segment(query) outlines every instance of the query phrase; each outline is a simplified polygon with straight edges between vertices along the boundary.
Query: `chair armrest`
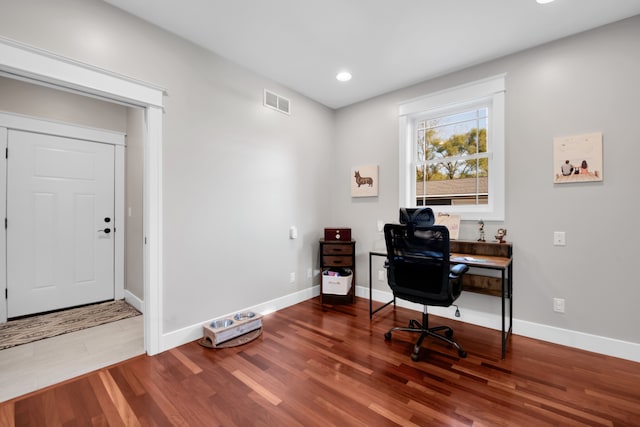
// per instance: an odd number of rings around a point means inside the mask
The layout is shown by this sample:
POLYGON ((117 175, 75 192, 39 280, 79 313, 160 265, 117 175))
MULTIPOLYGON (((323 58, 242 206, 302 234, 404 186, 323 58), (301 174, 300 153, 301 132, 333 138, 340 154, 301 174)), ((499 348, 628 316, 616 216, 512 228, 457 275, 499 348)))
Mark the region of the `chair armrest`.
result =
POLYGON ((451 266, 450 271, 449 278, 452 279, 457 279, 460 277, 469 270, 469 266, 464 264, 458 264, 451 266))

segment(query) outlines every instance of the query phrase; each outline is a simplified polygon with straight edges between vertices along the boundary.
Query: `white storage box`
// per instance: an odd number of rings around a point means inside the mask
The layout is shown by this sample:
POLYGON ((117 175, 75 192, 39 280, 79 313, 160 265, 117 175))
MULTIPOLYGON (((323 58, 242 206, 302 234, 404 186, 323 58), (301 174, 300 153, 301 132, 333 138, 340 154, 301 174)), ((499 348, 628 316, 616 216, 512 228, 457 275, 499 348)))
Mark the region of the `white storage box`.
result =
POLYGON ((346 269, 342 269, 343 274, 337 275, 330 275, 331 270, 327 270, 323 271, 322 280, 322 292, 325 294, 344 295, 348 294, 351 288, 353 275, 351 270, 346 269), (344 274, 346 271, 348 274, 344 274))

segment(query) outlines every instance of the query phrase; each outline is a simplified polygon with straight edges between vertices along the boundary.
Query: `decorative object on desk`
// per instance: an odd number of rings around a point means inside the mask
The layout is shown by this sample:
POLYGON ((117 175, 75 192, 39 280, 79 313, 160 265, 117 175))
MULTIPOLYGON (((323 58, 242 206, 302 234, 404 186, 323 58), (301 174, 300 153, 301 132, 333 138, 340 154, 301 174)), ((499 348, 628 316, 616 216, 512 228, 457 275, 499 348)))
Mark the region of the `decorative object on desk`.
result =
POLYGON ((446 226, 449 231, 450 239, 457 240, 458 238, 461 218, 460 215, 456 215, 445 213, 439 212, 435 219, 435 225, 442 225, 446 226))
POLYGON ((485 242, 485 235, 484 226, 484 222, 481 218, 478 222, 479 235, 478 242, 485 242))
POLYGON ((500 243, 505 243, 504 237, 505 237, 507 233, 507 229, 503 228, 499 228, 497 231, 497 233, 495 236, 496 240, 500 243))
POLYGON ((353 168, 351 176, 351 193, 352 197, 369 197, 378 196, 378 165, 371 165, 369 166, 362 166, 353 168))
POLYGON ((568 183, 602 181, 603 179, 602 140, 602 133, 587 134, 555 138, 554 141, 554 183, 568 183))
POLYGON ((351 241, 351 228, 324 228, 324 239, 330 241, 351 241))

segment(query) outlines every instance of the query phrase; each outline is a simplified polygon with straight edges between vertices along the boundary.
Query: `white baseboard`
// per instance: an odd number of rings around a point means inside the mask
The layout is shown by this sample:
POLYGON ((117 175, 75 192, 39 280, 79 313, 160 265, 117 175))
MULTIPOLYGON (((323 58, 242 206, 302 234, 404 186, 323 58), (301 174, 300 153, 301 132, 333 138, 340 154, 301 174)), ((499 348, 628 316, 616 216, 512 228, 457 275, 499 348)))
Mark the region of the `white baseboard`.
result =
POLYGON ((514 325, 513 330, 516 334, 528 337, 597 353, 629 360, 636 362, 640 362, 640 343, 636 343, 565 329, 522 320, 514 319, 514 325))
MULTIPOLYGON (((514 334, 597 353, 629 360, 640 363, 640 343, 636 343, 564 329, 514 318, 512 330, 514 334)), ((497 314, 481 312, 468 309, 461 310, 461 317, 455 317, 455 307, 430 307, 429 312, 435 315, 465 322, 501 331, 501 316, 497 314)), ((392 293, 373 289, 372 300, 378 303, 384 303, 393 299, 392 293)), ((422 306, 398 299, 395 303, 399 306, 422 312, 422 306)), ((369 287, 359 286, 355 288, 357 296, 369 299, 369 287)))
MULTIPOLYGON (((518 335, 615 357, 640 362, 640 344, 550 326, 522 320, 514 318, 513 333, 518 335)), ((251 311, 264 315, 296 304, 319 295, 319 285, 311 287, 261 304, 246 308, 171 332, 162 335, 160 351, 165 351, 198 339, 202 337, 202 325, 213 320, 233 316, 236 312, 251 311)), ((497 330, 501 330, 501 316, 497 314, 476 311, 466 308, 461 311, 461 317, 455 317, 455 307, 430 307, 430 313, 439 316, 497 330)), ((378 304, 392 300, 392 293, 373 289, 373 299, 378 304)), ((140 311, 143 306, 142 301, 125 290, 125 299, 140 311)), ((396 305, 421 312, 423 306, 398 299, 396 305)), ((369 287, 357 286, 355 291, 356 296, 369 299, 369 287)))
POLYGON ((231 317, 239 312, 252 311, 263 315, 274 312, 309 299, 319 295, 320 290, 318 285, 269 301, 251 307, 247 307, 215 318, 174 331, 162 335, 160 345, 160 351, 162 352, 198 339, 203 336, 203 325, 217 319, 231 317))
POLYGON ((124 298, 126 302, 138 310, 139 312, 144 313, 144 301, 139 298, 133 294, 129 291, 125 289, 124 292, 124 298))

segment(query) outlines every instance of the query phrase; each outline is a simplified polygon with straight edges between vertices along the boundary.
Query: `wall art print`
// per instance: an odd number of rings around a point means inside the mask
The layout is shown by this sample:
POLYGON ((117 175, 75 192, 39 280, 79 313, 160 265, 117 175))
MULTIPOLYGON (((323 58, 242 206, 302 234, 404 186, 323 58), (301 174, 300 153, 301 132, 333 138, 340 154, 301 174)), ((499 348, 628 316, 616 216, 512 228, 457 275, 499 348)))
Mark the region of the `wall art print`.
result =
POLYGON ((602 181, 603 173, 602 133, 592 133, 565 137, 554 138, 554 183, 568 183, 602 181))
POLYGON ((371 197, 378 196, 378 165, 370 165, 368 166, 363 166, 352 168, 351 179, 351 193, 352 197, 371 197))

